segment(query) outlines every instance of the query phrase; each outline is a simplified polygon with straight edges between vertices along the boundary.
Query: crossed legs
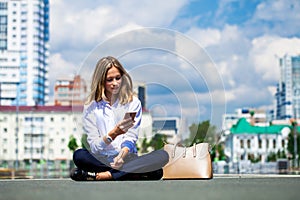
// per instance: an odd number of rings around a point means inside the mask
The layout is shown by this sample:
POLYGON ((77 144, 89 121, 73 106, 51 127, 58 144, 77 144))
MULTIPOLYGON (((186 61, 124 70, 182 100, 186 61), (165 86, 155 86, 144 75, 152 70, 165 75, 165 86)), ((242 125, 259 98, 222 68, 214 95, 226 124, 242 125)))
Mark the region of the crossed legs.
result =
POLYGON ((111 162, 109 157, 105 157, 95 158, 88 150, 84 149, 80 149, 75 151, 73 157, 74 162, 78 168, 84 171, 89 172, 95 172, 100 181, 101 177, 106 180, 108 179, 119 180, 137 180, 141 179, 143 180, 147 179, 152 180, 159 180, 163 175, 162 167, 169 161, 168 153, 163 150, 159 150, 140 156, 134 154, 130 154, 126 157, 125 162, 120 170, 112 169, 109 164, 111 162))

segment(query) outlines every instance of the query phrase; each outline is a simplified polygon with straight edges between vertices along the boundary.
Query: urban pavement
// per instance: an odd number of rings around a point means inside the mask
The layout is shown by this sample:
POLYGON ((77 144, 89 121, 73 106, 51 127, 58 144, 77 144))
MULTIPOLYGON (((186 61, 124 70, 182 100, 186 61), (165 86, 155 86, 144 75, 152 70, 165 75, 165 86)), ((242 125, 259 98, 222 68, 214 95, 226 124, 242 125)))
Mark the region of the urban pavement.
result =
POLYGON ((300 175, 248 175, 244 174, 240 175, 224 175, 216 174, 213 179, 207 180, 170 180, 148 181, 117 181, 95 182, 76 182, 69 179, 28 179, 0 180, 0 200, 63 200, 85 200, 102 199, 113 200, 118 199, 133 200, 137 199, 142 200, 154 199, 171 200, 181 199, 188 200, 194 200, 199 199, 208 200, 212 199, 221 200, 235 200, 239 199, 244 200, 257 200, 261 199, 268 200, 279 200, 299 199, 300 195, 300 175))

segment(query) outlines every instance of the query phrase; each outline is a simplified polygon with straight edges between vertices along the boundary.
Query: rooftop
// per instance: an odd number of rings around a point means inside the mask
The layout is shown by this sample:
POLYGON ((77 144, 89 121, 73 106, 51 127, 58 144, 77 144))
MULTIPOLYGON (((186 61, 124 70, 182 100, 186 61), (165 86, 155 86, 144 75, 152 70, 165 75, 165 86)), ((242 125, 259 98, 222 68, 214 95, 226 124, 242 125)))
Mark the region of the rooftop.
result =
MULTIPOLYGON (((244 133, 251 134, 281 134, 282 129, 286 127, 292 129, 292 127, 290 124, 280 125, 259 126, 254 126, 249 123, 245 118, 241 118, 235 125, 234 124, 230 130, 230 132, 233 134, 246 134, 244 133)), ((300 126, 297 127, 297 131, 299 134, 300 130, 300 126)))
POLYGON ((71 111, 82 112, 83 110, 83 106, 17 106, 0 106, 0 112, 16 112, 18 108, 19 113, 20 112, 58 112, 73 112, 71 111))

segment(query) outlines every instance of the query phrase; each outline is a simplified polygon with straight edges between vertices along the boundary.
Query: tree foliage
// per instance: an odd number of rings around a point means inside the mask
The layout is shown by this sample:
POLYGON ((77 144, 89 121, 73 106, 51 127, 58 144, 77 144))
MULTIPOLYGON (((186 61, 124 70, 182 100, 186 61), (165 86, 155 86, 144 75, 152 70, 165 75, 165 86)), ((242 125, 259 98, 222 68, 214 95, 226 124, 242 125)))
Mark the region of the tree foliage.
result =
POLYGON ((138 147, 139 152, 142 153, 148 153, 150 147, 153 150, 157 150, 163 148, 164 146, 165 141, 167 140, 167 136, 163 134, 156 133, 148 142, 146 137, 143 139, 140 147, 138 147))
POLYGON ((224 152, 225 145, 223 143, 219 143, 219 134, 218 134, 216 126, 210 124, 210 121, 206 120, 208 121, 204 121, 197 124, 193 123, 189 128, 190 132, 189 138, 184 141, 184 145, 187 146, 191 146, 195 143, 201 143, 205 142, 210 144, 212 148, 210 153, 211 153, 212 160, 227 160, 227 158, 224 152))
POLYGON ((207 142, 211 144, 215 143, 217 139, 217 131, 216 127, 211 125, 209 120, 197 124, 193 123, 189 128, 190 131, 190 135, 188 139, 184 141, 185 145, 190 146, 194 144, 194 143, 198 143, 207 142))
MULTIPOLYGON (((294 135, 293 130, 288 136, 288 148, 287 146, 288 152, 292 155, 292 159, 296 158, 295 157, 294 146, 294 135)), ((300 154, 300 138, 298 132, 297 134, 297 152, 299 156, 300 154)))
POLYGON ((78 147, 79 147, 77 143, 76 138, 72 135, 71 135, 69 140, 68 147, 73 153, 78 147))

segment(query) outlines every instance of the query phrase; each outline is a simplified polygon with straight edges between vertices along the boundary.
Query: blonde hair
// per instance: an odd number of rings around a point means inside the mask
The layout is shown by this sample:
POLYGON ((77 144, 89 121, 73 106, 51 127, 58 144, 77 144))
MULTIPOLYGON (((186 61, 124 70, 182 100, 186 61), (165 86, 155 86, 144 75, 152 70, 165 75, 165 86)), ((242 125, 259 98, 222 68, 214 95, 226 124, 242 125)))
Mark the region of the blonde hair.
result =
POLYGON ((91 87, 90 89, 91 91, 88 97, 86 104, 87 104, 91 103, 94 99, 97 103, 98 102, 104 99, 107 99, 105 95, 105 86, 106 78, 108 70, 112 68, 112 67, 116 67, 119 71, 121 75, 122 79, 121 87, 119 92, 118 95, 119 103, 123 105, 132 101, 133 95, 132 84, 132 80, 130 76, 126 71, 119 61, 115 58, 111 56, 101 58, 97 63, 92 77, 91 87))

